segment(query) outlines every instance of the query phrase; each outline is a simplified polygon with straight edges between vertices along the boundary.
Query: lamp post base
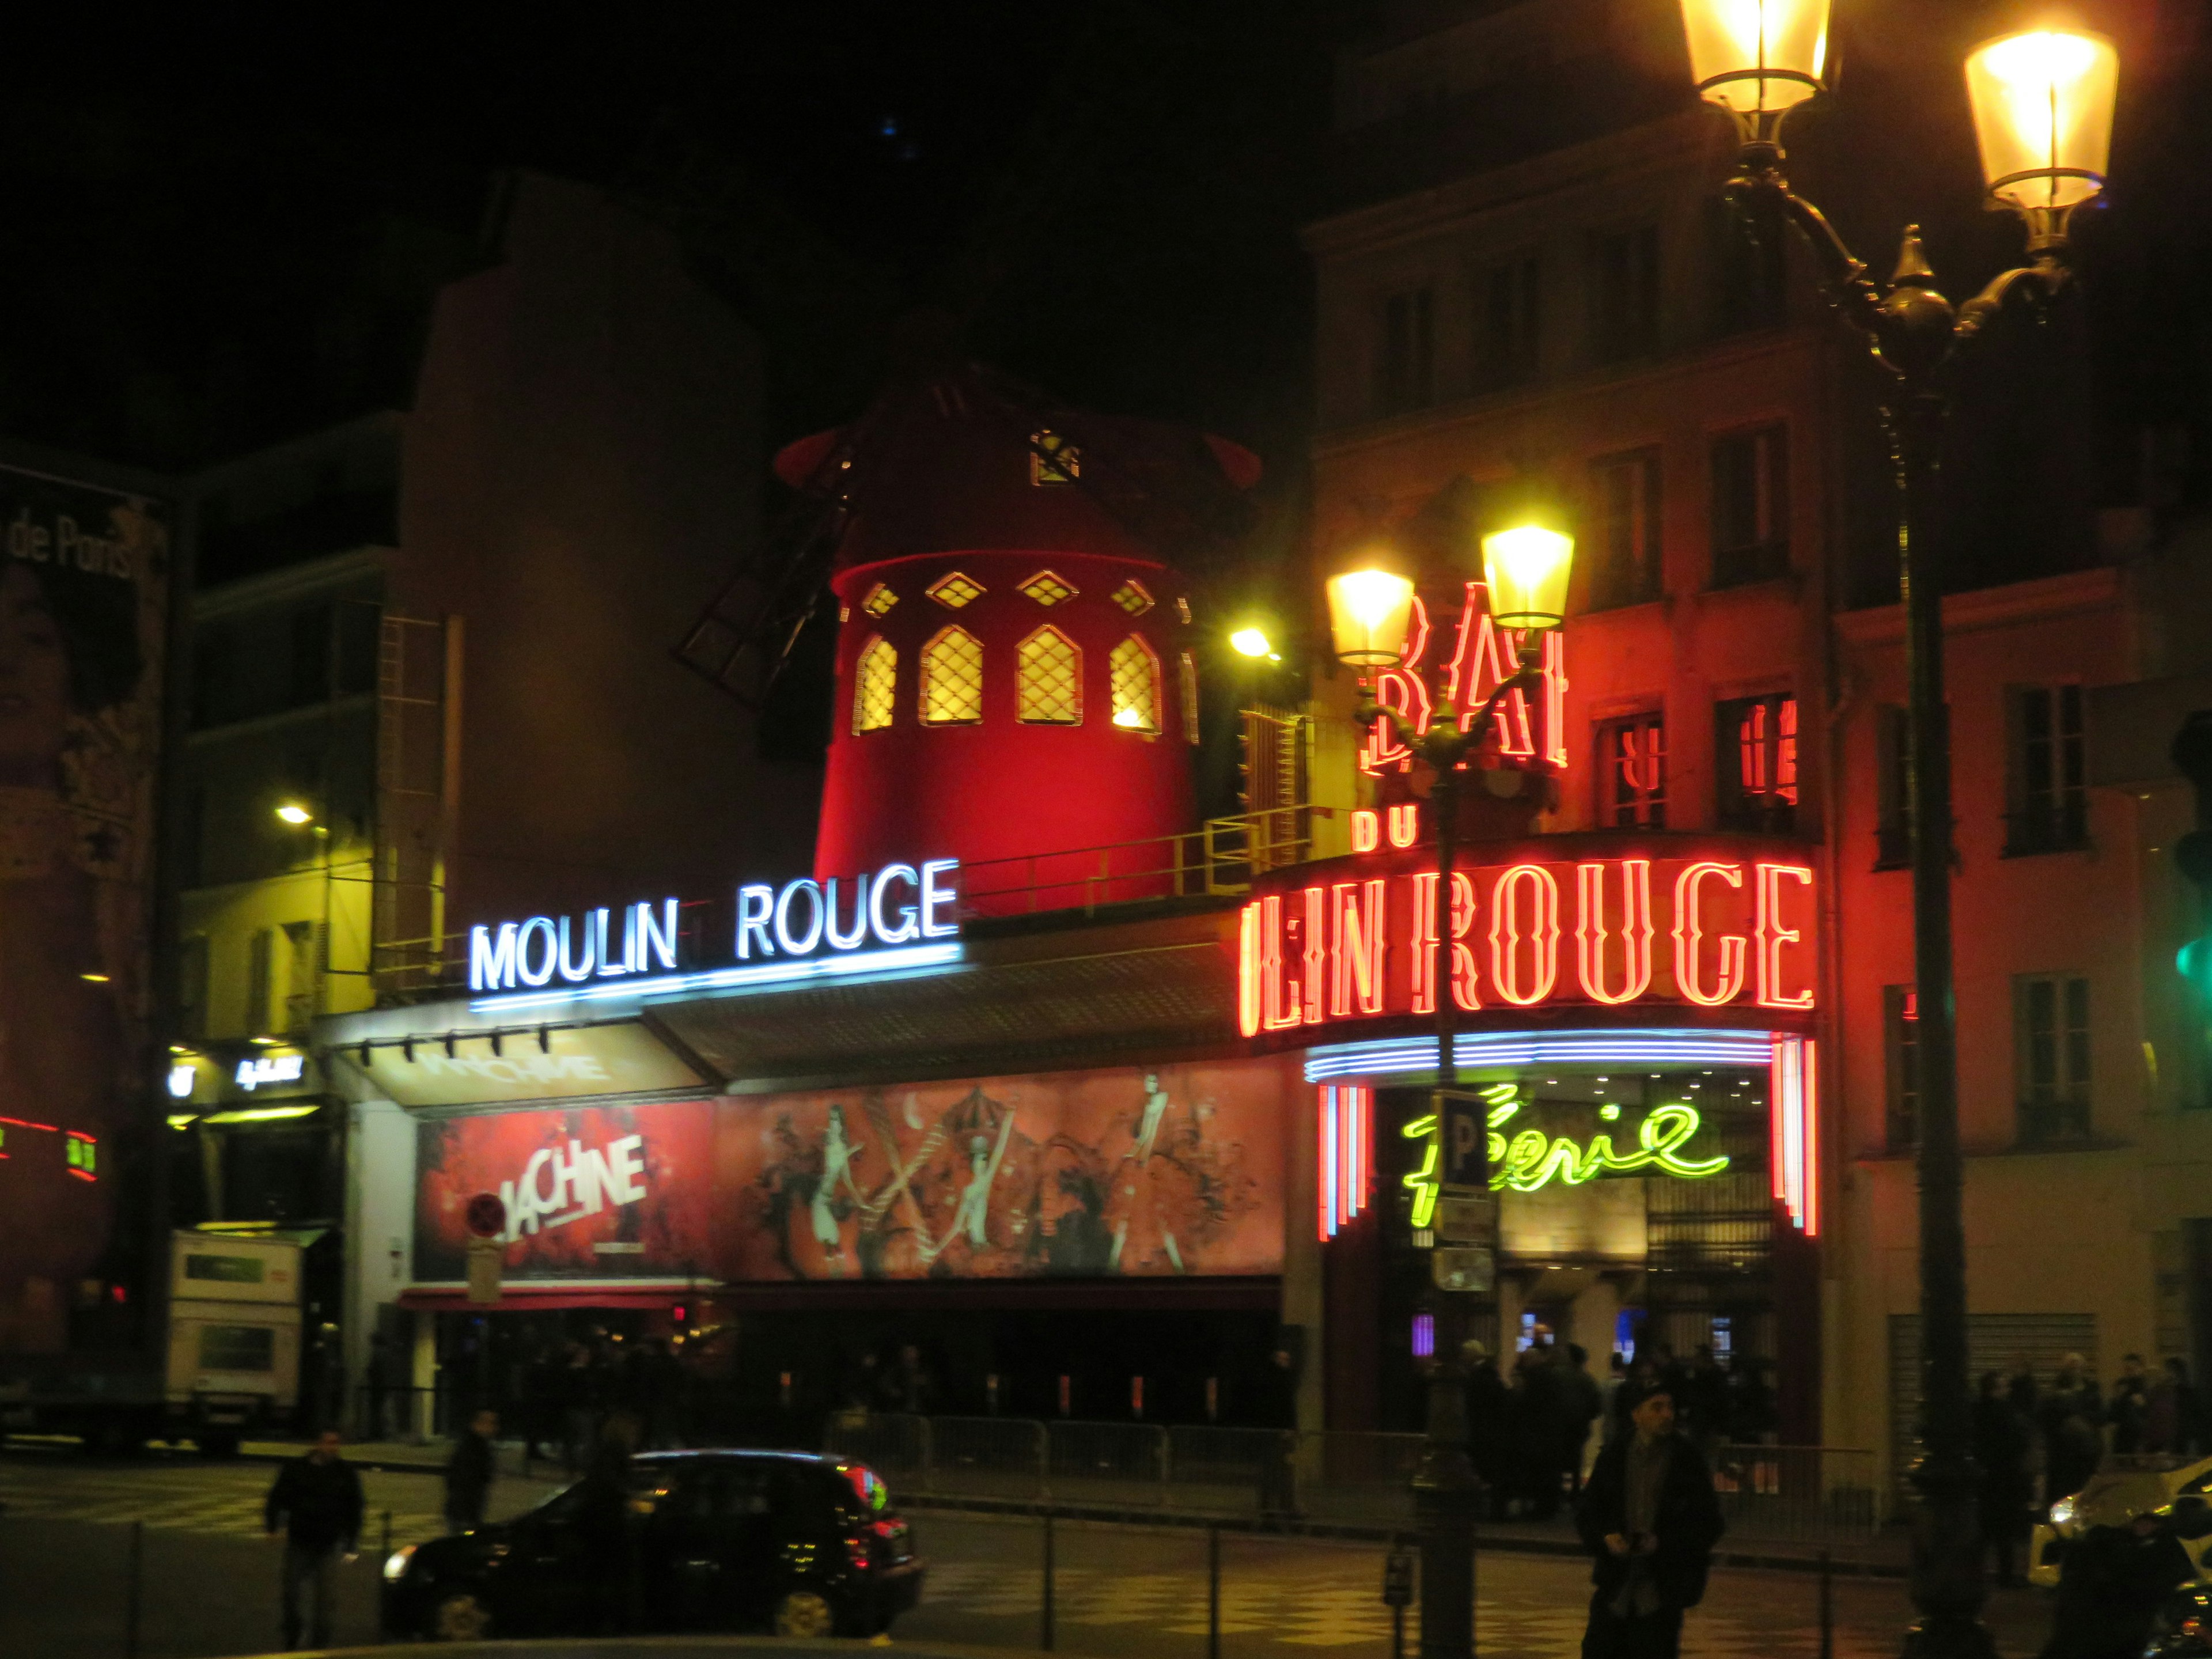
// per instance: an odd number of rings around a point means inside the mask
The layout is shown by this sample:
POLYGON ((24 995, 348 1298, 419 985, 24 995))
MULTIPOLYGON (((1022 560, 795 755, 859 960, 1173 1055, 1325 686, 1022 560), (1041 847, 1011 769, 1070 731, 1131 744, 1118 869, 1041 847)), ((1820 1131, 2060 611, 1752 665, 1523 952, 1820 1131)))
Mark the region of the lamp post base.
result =
POLYGON ((1919 1496, 1911 1521, 1910 1591, 1918 1618, 1907 1630, 1902 1651, 1905 1659, 1996 1659, 1992 1638, 1979 1620, 1986 1595, 1982 1561, 1983 1542, 1972 1465, 1956 1459, 1927 1457, 1916 1465, 1911 1477, 1919 1496))
POLYGON ((1471 1659, 1474 1652, 1475 1523, 1480 1486, 1462 1451, 1457 1454, 1457 1467, 1431 1468, 1434 1447, 1413 1480, 1420 1543, 1419 1607, 1421 1659, 1471 1659))

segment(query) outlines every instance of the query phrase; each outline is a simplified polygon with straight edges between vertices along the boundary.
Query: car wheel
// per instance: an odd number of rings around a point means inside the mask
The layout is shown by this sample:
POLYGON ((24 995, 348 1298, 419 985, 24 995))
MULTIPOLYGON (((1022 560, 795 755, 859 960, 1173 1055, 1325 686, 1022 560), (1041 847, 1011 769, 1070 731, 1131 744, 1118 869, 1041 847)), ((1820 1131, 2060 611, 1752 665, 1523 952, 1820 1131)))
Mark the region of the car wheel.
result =
POLYGON ((787 1593, 777 1604, 774 1627, 778 1637, 807 1639, 827 1638, 835 1633, 836 1615, 828 1600, 817 1591, 801 1589, 787 1593))
POLYGON ((441 1598, 434 1608, 431 1632, 434 1640, 459 1642, 483 1640, 491 1635, 492 1627, 490 1613, 481 1597, 471 1592, 458 1592, 441 1598))

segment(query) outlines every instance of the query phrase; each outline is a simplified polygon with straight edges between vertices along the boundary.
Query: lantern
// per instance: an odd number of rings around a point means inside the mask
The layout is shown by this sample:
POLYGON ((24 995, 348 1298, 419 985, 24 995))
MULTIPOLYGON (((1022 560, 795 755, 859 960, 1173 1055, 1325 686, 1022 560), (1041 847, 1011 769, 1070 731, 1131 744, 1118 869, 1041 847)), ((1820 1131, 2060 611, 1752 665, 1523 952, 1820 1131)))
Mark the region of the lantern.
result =
POLYGON ((1741 118, 1773 117, 1822 90, 1821 74, 1826 56, 1828 0, 1681 0, 1693 77, 1702 96, 1741 118))
POLYGON ((1401 660, 1410 627, 1415 584, 1402 575, 1375 567, 1334 575, 1327 585, 1334 647, 1338 659, 1348 665, 1364 668, 1395 665, 1401 660))
POLYGON ((2100 36, 2078 32, 2043 30, 2018 33, 1984 43, 1967 57, 1966 72, 1982 163, 1991 196, 2022 212, 2068 209, 2102 190, 2106 174, 2117 88, 2117 55, 2111 42, 2100 36))
POLYGON ((1564 620, 1573 550, 1571 537, 1530 524, 1486 535, 1481 545, 1492 617, 1502 627, 1540 629, 1557 627, 1564 620))

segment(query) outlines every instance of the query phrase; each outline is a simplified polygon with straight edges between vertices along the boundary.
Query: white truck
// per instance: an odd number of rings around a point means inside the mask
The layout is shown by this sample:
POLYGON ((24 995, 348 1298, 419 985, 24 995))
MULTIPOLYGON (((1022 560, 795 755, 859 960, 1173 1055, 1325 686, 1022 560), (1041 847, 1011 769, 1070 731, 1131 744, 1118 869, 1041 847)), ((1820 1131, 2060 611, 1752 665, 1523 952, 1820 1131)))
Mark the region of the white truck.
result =
POLYGON ((229 1455, 247 1431, 291 1424, 299 1407, 301 1362, 301 1245, 288 1237, 181 1231, 172 1237, 166 1328, 150 1354, 102 1352, 0 1356, 0 1431, 77 1435, 95 1449, 120 1452, 156 1439, 174 1443, 190 1439, 209 1455, 229 1455))

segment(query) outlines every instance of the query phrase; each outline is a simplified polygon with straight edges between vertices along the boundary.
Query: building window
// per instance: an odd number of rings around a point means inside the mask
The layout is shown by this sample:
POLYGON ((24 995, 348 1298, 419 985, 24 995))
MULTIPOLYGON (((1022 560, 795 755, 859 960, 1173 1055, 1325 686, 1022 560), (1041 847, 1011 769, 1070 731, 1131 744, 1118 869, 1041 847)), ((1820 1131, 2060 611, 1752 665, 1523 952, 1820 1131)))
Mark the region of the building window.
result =
POLYGON ((2091 1128, 2088 981, 2081 976, 2057 974, 2018 976, 2014 982, 2017 1041, 2016 1066, 2019 1135, 2022 1141, 2030 1144, 2087 1137, 2091 1128))
POLYGON ((1784 834, 1793 831, 1798 793, 1797 763, 1797 704, 1794 696, 1778 693, 1723 702, 1718 708, 1716 768, 1719 781, 1718 819, 1723 829, 1784 834))
POLYGON ((979 723, 981 718, 983 652, 980 641, 963 629, 954 624, 943 629, 925 646, 921 658, 919 696, 921 724, 932 726, 979 723))
POLYGON ((1184 732, 1187 743, 1194 747, 1201 741, 1199 695, 1199 679, 1194 653, 1188 650, 1182 650, 1179 655, 1181 702, 1184 732))
POLYGON ((1056 629, 1046 625, 1028 636, 1017 647, 1018 720, 1026 723, 1074 726, 1082 723, 1081 654, 1078 646, 1056 629))
POLYGON ((320 976, 319 928, 313 921, 286 924, 283 930, 287 972, 282 1030, 288 1035, 300 1036, 307 1033, 315 1014, 316 990, 320 976))
POLYGON ((885 614, 898 603, 898 596, 885 584, 878 582, 872 586, 863 600, 861 608, 870 616, 878 617, 885 614))
POLYGON ((1520 384, 1535 377, 1540 363, 1540 267, 1536 257, 1528 256, 1491 266, 1478 276, 1476 285, 1477 312, 1475 379, 1479 388, 1491 390, 1520 384))
POLYGON ((1160 690, 1158 664, 1149 645, 1139 636, 1131 635, 1115 647, 1109 658, 1109 678, 1112 702, 1112 724, 1120 729, 1150 734, 1159 731, 1160 690))
POLYGON ((1039 605, 1048 609, 1077 597, 1078 590, 1048 568, 1039 571, 1022 584, 1018 591, 1039 605))
POLYGON ((1592 609, 1607 609, 1647 602, 1660 598, 1662 580, 1661 454, 1655 447, 1600 458, 1591 466, 1597 559, 1592 579, 1589 604, 1592 609))
POLYGON ((887 728, 892 724, 895 705, 896 672, 896 650, 889 641, 878 636, 870 639, 862 648, 856 661, 853 695, 852 730, 854 734, 887 728))
POLYGON ((1602 722, 1598 728, 1597 778, 1600 793, 1597 819, 1601 826, 1618 828, 1664 828, 1666 824, 1666 761, 1663 715, 1653 711, 1602 722))
POLYGON ((1030 443, 1030 477, 1033 486, 1074 483, 1080 475, 1080 449, 1061 435, 1049 429, 1041 429, 1032 434, 1030 443))
POLYGON ((949 573, 928 586, 926 591, 930 598, 946 608, 957 611, 982 596, 987 590, 979 583, 957 570, 949 573))
POLYGON ((249 939, 246 986, 246 1030, 248 1036, 273 1035, 271 1008, 276 935, 278 931, 273 928, 256 929, 249 939))
POLYGON ((1589 286, 1592 357, 1601 365, 1653 354, 1658 349, 1660 329, 1658 228, 1655 224, 1591 234, 1588 246, 1589 286))
POLYGON ((1424 287, 1390 295, 1382 301, 1379 319, 1380 336, 1376 364, 1376 413, 1383 417, 1427 406, 1434 398, 1433 307, 1431 289, 1424 287))
POLYGON ((2007 857, 2081 848, 2087 845, 2082 687, 2076 685, 2014 688, 2008 694, 2010 738, 2007 857))
POLYGON ((1152 607, 1154 601, 1146 588, 1137 579, 1132 578, 1125 580, 1110 596, 1114 603, 1132 617, 1140 615, 1152 607))
POLYGON ((1884 987, 1884 1012, 1887 1083, 1886 1144, 1891 1152, 1907 1152, 1917 1146, 1920 1093, 1917 990, 1908 984, 1884 987))
POLYGON ((1788 538, 1787 433, 1784 426, 1776 424, 1719 436, 1714 441, 1711 453, 1713 586, 1728 586, 1787 574, 1790 568, 1788 538))

